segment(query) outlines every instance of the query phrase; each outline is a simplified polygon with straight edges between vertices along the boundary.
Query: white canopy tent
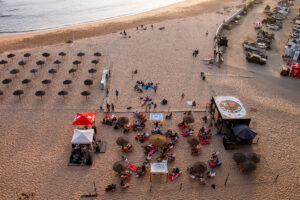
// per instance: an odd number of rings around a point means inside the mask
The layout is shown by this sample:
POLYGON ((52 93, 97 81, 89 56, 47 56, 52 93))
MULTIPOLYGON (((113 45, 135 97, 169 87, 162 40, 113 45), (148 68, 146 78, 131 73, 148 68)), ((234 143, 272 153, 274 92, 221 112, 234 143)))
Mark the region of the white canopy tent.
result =
POLYGON ((74 132, 71 143, 74 144, 92 144, 93 141, 94 129, 74 129, 74 132))
POLYGON ((166 176, 167 179, 165 180, 168 180, 168 173, 167 160, 163 160, 162 162, 154 163, 150 163, 151 168, 150 175, 150 183, 152 180, 152 175, 157 174, 166 174, 167 178, 166 176))
POLYGON ((163 114, 161 113, 150 113, 150 120, 153 121, 163 121, 163 114))

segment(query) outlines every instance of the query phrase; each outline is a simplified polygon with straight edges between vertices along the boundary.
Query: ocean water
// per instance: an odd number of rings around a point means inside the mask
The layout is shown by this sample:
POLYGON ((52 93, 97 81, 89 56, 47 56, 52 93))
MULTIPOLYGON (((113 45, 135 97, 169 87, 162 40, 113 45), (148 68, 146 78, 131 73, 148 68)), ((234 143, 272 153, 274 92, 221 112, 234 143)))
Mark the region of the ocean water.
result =
POLYGON ((183 0, 0 0, 0 34, 5 34, 23 32, 47 29, 60 27, 88 22, 113 18, 128 15, 139 13, 165 6, 181 1, 183 0))

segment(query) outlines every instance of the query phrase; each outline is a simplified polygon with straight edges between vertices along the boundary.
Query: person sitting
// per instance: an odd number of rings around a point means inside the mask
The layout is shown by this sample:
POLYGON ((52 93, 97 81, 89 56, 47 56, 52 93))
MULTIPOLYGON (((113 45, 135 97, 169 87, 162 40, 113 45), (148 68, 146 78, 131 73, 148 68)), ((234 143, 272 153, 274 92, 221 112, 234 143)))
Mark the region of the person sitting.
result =
POLYGON ((105 190, 107 192, 115 192, 116 190, 116 184, 111 184, 110 186, 109 184, 105 190))
POLYGON ((194 131, 192 128, 188 128, 190 129, 187 131, 182 131, 182 135, 186 137, 187 136, 191 136, 194 131))
POLYGON ((120 184, 122 189, 126 189, 130 187, 130 185, 131 184, 127 183, 125 185, 124 180, 123 181, 122 179, 120 184))
POLYGON ((133 145, 131 145, 127 144, 126 146, 122 146, 122 151, 127 152, 132 152, 133 148, 133 145))
POLYGON ((126 170, 127 171, 124 171, 120 173, 120 177, 122 180, 126 180, 126 179, 130 178, 131 175, 130 171, 126 170))
POLYGON ((166 137, 170 138, 172 135, 172 130, 168 129, 166 133, 165 134, 166 137))
POLYGON ((207 123, 208 119, 209 118, 205 115, 202 119, 204 123, 207 123))
POLYGON ((200 153, 200 151, 202 147, 201 145, 193 145, 191 150, 191 154, 194 155, 199 155, 200 153))
POLYGON ((169 178, 173 181, 177 178, 179 177, 177 176, 179 176, 181 172, 179 168, 177 167, 175 167, 171 170, 173 171, 169 174, 169 178))
POLYGON ((172 111, 170 114, 166 115, 166 120, 168 120, 172 119, 172 111))
POLYGON ((170 162, 175 161, 176 157, 176 154, 172 153, 174 154, 172 154, 168 157, 168 161, 172 161, 170 162))
POLYGON ((200 177, 200 185, 205 185, 205 179, 202 174, 200 177))
POLYGON ((186 124, 183 120, 182 122, 178 124, 178 128, 181 129, 185 128, 186 127, 188 126, 186 124))
POLYGON ((207 177, 210 178, 214 178, 216 174, 215 172, 209 171, 207 173, 207 177))
POLYGON ((146 168, 148 164, 145 162, 142 164, 142 167, 139 167, 137 171, 137 176, 135 177, 139 177, 145 174, 146 168))

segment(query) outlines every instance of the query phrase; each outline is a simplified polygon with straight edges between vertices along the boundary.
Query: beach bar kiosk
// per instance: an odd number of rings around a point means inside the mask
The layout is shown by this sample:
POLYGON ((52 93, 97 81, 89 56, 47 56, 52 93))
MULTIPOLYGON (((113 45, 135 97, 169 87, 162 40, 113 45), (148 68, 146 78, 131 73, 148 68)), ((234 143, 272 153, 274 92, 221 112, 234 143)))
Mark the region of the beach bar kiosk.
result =
POLYGON ((108 69, 104 69, 103 72, 101 82, 101 86, 100 86, 102 90, 104 90, 106 86, 106 83, 108 78, 109 70, 108 69))
POLYGON ((210 112, 211 112, 213 120, 217 123, 217 128, 218 126, 219 133, 223 133, 225 134, 230 133, 232 128, 237 124, 244 124, 248 126, 249 126, 251 119, 247 113, 242 103, 237 97, 231 96, 213 96, 211 100, 210 108, 210 112))

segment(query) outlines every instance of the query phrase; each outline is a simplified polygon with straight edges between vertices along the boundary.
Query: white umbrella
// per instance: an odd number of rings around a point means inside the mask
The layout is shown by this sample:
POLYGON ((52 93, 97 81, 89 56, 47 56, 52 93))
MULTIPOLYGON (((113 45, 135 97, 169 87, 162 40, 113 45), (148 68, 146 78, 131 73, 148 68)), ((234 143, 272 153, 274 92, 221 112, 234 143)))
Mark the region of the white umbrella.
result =
POLYGON ((93 141, 94 129, 87 129, 83 130, 79 129, 75 129, 74 132, 73 137, 71 143, 74 144, 92 144, 93 141))

